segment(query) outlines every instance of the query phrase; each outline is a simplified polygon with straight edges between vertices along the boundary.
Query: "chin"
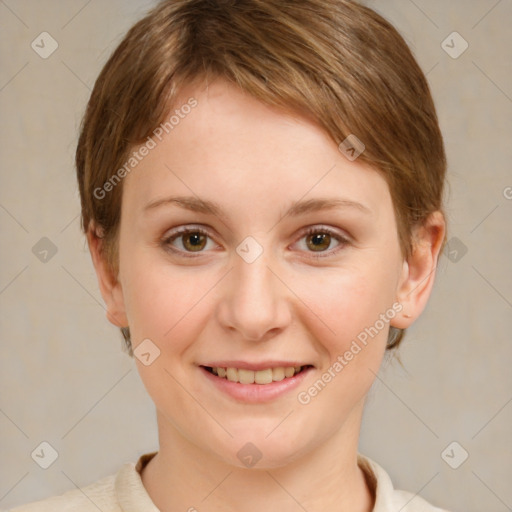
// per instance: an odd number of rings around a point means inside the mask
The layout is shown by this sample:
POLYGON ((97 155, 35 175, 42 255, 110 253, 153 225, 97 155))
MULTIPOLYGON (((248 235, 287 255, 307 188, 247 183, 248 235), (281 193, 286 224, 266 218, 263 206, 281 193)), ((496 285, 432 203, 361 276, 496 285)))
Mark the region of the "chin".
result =
MULTIPOLYGON (((223 442, 216 443, 215 454, 225 463, 238 468, 254 470, 264 470, 285 467, 291 464, 308 452, 308 444, 315 444, 311 440, 299 439, 288 430, 284 429, 278 433, 267 428, 256 429, 252 428, 240 431, 231 439, 227 443, 223 442), (224 450, 218 450, 223 446, 224 450)), ((273 423, 273 428, 277 426, 282 419, 273 423)))

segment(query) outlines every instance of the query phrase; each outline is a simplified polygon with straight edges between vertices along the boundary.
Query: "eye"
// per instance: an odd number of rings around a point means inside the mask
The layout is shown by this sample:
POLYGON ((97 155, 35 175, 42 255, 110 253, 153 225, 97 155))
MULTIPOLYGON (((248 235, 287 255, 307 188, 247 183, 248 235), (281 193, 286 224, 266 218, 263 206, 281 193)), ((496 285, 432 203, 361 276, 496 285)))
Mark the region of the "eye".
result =
POLYGON ((181 228, 166 237, 162 240, 162 245, 167 249, 173 252, 184 254, 186 256, 192 256, 185 253, 199 253, 203 251, 207 245, 208 238, 210 238, 208 232, 203 229, 195 227, 184 227, 186 228, 181 228), (173 243, 177 241, 181 247, 177 248, 173 243))
MULTIPOLYGON (((345 246, 350 243, 349 239, 332 229, 327 227, 320 226, 318 227, 310 227, 301 236, 300 241, 305 240, 305 250, 312 257, 317 258, 330 256, 336 253, 345 246), (334 240, 338 245, 332 250, 328 250, 334 240)), ((164 238, 161 243, 166 250, 188 257, 194 257, 193 253, 200 253, 207 249, 208 239, 211 238, 207 231, 198 227, 184 227, 180 228, 164 238), (175 242, 179 242, 180 247, 176 247, 175 242)))
POLYGON ((309 255, 316 258, 331 256, 336 253, 350 242, 348 238, 329 228, 320 226, 321 227, 314 227, 308 228, 301 238, 300 240, 305 239, 306 252, 313 253, 309 255), (328 250, 333 240, 339 244, 332 250, 328 250), (326 254, 314 254, 316 253, 328 253, 326 254))

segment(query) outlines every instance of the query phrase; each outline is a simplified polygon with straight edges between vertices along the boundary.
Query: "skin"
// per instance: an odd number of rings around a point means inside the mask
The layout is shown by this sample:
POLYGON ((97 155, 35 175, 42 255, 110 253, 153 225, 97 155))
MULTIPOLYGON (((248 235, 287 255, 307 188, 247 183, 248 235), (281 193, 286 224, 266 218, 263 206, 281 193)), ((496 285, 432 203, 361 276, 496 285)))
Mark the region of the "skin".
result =
POLYGON ((304 117, 269 107, 221 80, 185 91, 176 106, 193 96, 199 103, 138 165, 124 180, 119 245, 119 274, 113 277, 101 255, 101 245, 92 225, 87 238, 110 321, 119 327, 129 325, 134 349, 147 337, 160 349, 160 356, 147 366, 134 358, 143 383, 156 406, 160 450, 142 473, 142 481, 152 500, 160 510, 245 511, 277 510, 287 512, 304 508, 310 512, 371 511, 374 499, 357 464, 357 447, 364 402, 385 353, 389 325, 406 329, 422 312, 432 290, 437 260, 445 231, 443 216, 436 211, 415 234, 416 246, 407 262, 401 253, 390 191, 382 175, 357 160, 350 162, 319 126, 304 117), (255 362, 265 360, 293 360, 314 366, 297 389, 264 403, 242 403, 219 391, 202 373, 197 365, 223 359, 255 362), (375 323, 397 301, 404 308, 306 405, 299 403, 296 395, 312 386, 351 345, 361 331, 375 323), (226 217, 189 211, 168 203, 145 211, 147 204, 173 195, 193 196, 218 202, 226 217), (362 204, 367 210, 350 206, 294 216, 282 216, 294 201, 328 197, 342 198, 362 204), (209 231, 199 252, 194 252, 188 235, 165 242, 178 226, 201 227, 209 231), (329 227, 348 242, 327 239, 316 252, 314 241, 303 232, 306 227, 329 227), (254 237, 264 252, 250 264, 235 251, 248 235, 254 237), (246 468, 236 454, 248 441, 255 445, 263 457, 253 468, 246 468))

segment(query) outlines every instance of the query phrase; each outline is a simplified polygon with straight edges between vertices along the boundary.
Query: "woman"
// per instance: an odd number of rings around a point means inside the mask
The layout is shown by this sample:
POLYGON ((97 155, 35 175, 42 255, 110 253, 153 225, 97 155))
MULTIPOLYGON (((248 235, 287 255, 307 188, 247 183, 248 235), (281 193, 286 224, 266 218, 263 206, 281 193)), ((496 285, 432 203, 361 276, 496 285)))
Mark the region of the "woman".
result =
POLYGON ((347 0, 241 0, 237 1, 165 0, 131 29, 104 67, 94 87, 82 125, 76 156, 84 228, 110 321, 120 328, 157 412, 160 448, 86 488, 21 507, 13 511, 106 510, 293 511, 439 511, 418 496, 394 489, 384 469, 357 451, 364 402, 386 351, 397 349, 405 330, 419 317, 429 299, 446 230, 442 202, 446 165, 443 143, 427 81, 398 31, 372 10, 347 0))

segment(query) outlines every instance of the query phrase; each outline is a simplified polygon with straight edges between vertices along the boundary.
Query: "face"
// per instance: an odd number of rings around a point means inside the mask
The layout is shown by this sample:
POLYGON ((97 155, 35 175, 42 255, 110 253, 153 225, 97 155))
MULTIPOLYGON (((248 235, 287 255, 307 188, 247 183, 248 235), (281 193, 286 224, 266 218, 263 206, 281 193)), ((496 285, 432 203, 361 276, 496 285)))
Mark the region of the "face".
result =
POLYGON ((129 325, 135 352, 149 353, 136 361, 141 378, 157 409, 161 432, 232 465, 244 465, 236 453, 249 441, 262 456, 260 466, 281 466, 328 443, 338 443, 358 426, 363 402, 382 360, 390 325, 397 325, 400 307, 395 303, 407 275, 407 264, 402 259, 391 197, 386 181, 379 173, 357 161, 349 161, 319 127, 308 120, 270 108, 225 83, 218 82, 186 92, 177 108, 193 96, 198 102, 124 179, 119 245, 119 277, 111 300, 129 325))

